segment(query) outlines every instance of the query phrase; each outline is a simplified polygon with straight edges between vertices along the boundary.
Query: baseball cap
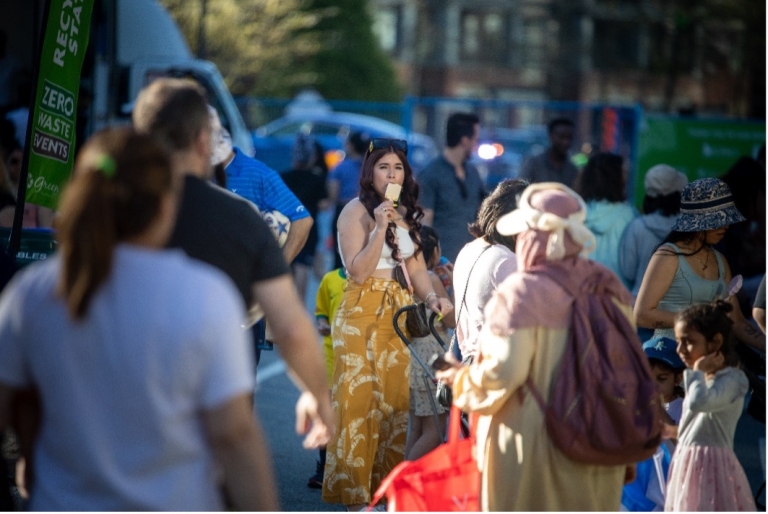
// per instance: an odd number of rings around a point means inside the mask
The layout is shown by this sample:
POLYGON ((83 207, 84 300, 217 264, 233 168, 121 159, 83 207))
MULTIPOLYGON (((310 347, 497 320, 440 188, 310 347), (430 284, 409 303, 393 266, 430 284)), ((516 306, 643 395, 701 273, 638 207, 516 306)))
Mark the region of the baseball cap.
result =
POLYGON ((657 197, 669 195, 675 192, 682 192, 688 182, 687 176, 670 166, 665 164, 659 164, 650 168, 645 175, 644 182, 646 196, 657 197))
POLYGON ((685 368, 685 365, 678 355, 676 349, 677 345, 676 341, 668 337, 662 336, 658 336, 646 341, 643 345, 643 350, 647 357, 661 361, 665 363, 675 370, 685 368))

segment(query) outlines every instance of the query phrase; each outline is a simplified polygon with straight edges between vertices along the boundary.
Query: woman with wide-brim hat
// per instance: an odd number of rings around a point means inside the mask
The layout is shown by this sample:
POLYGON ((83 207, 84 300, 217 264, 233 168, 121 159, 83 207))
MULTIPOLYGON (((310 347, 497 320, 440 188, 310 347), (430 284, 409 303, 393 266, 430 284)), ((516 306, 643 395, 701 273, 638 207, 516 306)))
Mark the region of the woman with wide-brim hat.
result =
POLYGON ((724 236, 729 226, 746 220, 734 205, 730 189, 723 181, 713 178, 704 178, 689 183, 682 192, 680 215, 670 233, 653 254, 643 279, 634 309, 637 326, 655 329, 654 335, 673 337, 673 327, 676 314, 691 305, 710 302, 718 298, 727 299, 735 306, 730 316, 734 322, 733 330, 736 337, 743 342, 765 352, 765 336, 745 319, 734 295, 729 298, 728 287, 732 278, 728 262, 714 247, 724 236))

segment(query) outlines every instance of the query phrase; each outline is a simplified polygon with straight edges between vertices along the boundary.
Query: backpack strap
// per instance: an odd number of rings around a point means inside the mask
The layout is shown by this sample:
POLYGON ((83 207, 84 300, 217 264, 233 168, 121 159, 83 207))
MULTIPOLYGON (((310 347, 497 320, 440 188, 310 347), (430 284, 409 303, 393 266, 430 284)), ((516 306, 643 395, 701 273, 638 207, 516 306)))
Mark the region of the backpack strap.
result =
MULTIPOLYGON (((542 266, 536 266, 527 271, 530 273, 536 273, 547 276, 569 295, 573 304, 575 304, 579 291, 575 289, 573 281, 569 280, 562 269, 542 266)), ((548 406, 541 393, 535 385, 529 375, 526 379, 524 385, 531 393, 546 418, 548 406)), ((518 392, 521 403, 524 396, 523 389, 519 387, 518 392)), ((572 333, 569 338, 573 337, 572 333)))

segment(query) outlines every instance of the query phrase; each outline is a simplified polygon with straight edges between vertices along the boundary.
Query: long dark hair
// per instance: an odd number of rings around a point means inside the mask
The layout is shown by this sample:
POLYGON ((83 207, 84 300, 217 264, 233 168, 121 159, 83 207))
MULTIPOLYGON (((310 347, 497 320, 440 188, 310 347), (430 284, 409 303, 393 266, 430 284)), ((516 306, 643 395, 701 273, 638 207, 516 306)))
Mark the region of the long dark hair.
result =
POLYGON ((516 209, 519 196, 530 183, 524 179, 507 179, 498 184, 491 194, 483 200, 478 213, 476 221, 469 225, 469 232, 475 237, 481 237, 490 244, 502 244, 514 252, 516 241, 516 236, 505 236, 500 234, 496 228, 496 223, 500 217, 516 209))
POLYGON ((576 180, 575 189, 586 202, 593 200, 598 201, 603 200, 613 203, 626 201, 624 174, 623 176, 623 158, 616 154, 603 152, 591 156, 576 180))
POLYGON ((728 316, 734 307, 729 303, 721 298, 712 302, 690 306, 678 314, 675 321, 684 323, 701 334, 707 342, 712 341, 716 334, 721 334, 723 341, 720 350, 725 359, 725 364, 729 366, 737 366, 739 362, 738 355, 735 350, 735 345, 732 335, 733 322, 728 316))
POLYGON ((435 229, 429 226, 423 225, 420 230, 420 239, 425 257, 425 262, 428 269, 432 269, 438 262, 432 262, 435 249, 439 246, 439 237, 435 229))
POLYGON ((173 185, 170 158, 163 148, 151 137, 139 134, 128 128, 112 128, 99 131, 87 141, 77 158, 73 178, 63 192, 57 224, 62 260, 62 271, 56 291, 65 298, 69 315, 76 320, 82 319, 86 314, 93 295, 110 274, 114 247, 120 242, 141 234, 154 222, 159 214, 163 197, 172 191, 173 185))
POLYGON ((697 239, 701 240, 701 245, 697 248, 689 253, 674 251, 674 255, 691 256, 696 254, 709 246, 701 236, 702 232, 688 232, 672 231, 664 238, 665 239, 654 248, 654 253, 660 248, 666 244, 669 243, 675 244, 679 242, 690 243, 696 241, 697 239))
MULTIPOLYGON (((409 228, 408 232, 415 245, 414 257, 418 255, 422 250, 419 234, 421 226, 420 220, 424 215, 423 211, 418 204, 419 187, 413 176, 413 172, 404 153, 390 146, 384 149, 376 149, 367 151, 364 158, 360 175, 360 189, 359 200, 365 207, 369 215, 375 219, 374 209, 382 203, 385 199, 377 193, 373 187, 374 165, 387 154, 394 153, 402 161, 404 172, 404 178, 399 203, 406 207, 406 213, 403 218, 409 228)), ((396 223, 390 222, 388 226, 384 242, 392 249, 393 259, 400 259, 400 252, 395 240, 396 223)))

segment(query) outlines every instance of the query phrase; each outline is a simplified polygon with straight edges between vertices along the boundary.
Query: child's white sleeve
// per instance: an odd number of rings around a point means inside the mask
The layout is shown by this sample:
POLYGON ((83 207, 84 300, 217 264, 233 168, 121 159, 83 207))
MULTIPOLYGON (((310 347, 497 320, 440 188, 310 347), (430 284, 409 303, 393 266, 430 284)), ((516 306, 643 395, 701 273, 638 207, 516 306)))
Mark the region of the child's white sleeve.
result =
POLYGON ((748 381, 742 372, 718 373, 711 386, 708 386, 704 372, 686 369, 684 373, 684 381, 687 399, 689 407, 692 412, 713 412, 721 410, 736 401, 744 397, 748 388, 748 381))

